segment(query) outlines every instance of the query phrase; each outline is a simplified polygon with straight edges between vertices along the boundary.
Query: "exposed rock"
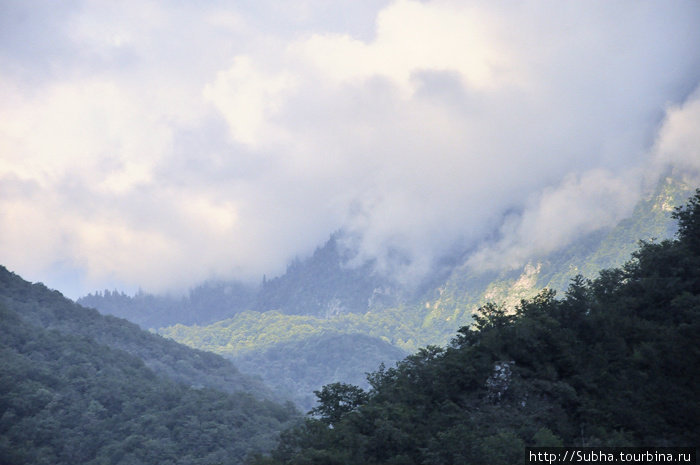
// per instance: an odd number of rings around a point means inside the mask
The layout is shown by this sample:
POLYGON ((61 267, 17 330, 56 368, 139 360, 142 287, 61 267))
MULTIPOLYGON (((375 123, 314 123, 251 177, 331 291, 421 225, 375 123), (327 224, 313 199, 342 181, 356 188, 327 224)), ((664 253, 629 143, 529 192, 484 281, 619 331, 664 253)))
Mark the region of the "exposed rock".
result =
POLYGON ((512 371, 511 367, 516 363, 513 361, 499 361, 494 364, 493 374, 486 380, 487 396, 488 400, 492 402, 499 402, 509 387, 512 375, 512 371))

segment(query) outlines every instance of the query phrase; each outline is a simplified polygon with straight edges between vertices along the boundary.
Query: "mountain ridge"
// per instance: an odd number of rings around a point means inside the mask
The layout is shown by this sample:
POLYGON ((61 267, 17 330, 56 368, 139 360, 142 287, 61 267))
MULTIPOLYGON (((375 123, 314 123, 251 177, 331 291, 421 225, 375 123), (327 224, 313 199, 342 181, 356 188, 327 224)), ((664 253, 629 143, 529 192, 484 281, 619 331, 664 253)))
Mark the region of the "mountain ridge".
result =
MULTIPOLYGON (((521 298, 534 296, 544 286, 563 293, 572 277, 579 273, 591 278, 600 269, 622 265, 635 248, 638 240, 664 239, 672 236, 674 224, 669 215, 673 206, 679 205, 691 192, 689 184, 676 172, 661 178, 654 189, 638 202, 631 216, 610 227, 595 231, 546 255, 532 257, 519 268, 502 270, 478 270, 468 263, 469 254, 463 251, 445 259, 434 275, 426 277, 415 289, 404 289, 389 277, 384 277, 377 273, 371 260, 357 265, 353 260, 355 252, 347 248, 350 241, 340 232, 335 233, 308 257, 293 260, 282 275, 269 279, 265 278, 257 289, 234 281, 208 281, 194 288, 182 299, 141 293, 131 297, 116 291, 90 294, 76 301, 104 312, 129 319, 147 328, 155 329, 176 325, 208 325, 231 318, 245 311, 263 312, 274 311, 289 315, 304 315, 327 319, 350 313, 362 314, 400 307, 423 313, 419 307, 429 310, 425 316, 428 321, 468 321, 469 313, 488 300, 504 300, 516 305, 521 298)), ((444 335, 449 338, 453 325, 444 335)))
POLYGON ((279 431, 298 419, 298 413, 289 402, 284 405, 271 401, 271 392, 260 383, 240 373, 230 362, 216 355, 186 347, 140 329, 137 325, 79 306, 41 284, 32 284, 0 266, 0 431, 0 463, 9 465, 40 464, 62 465, 135 464, 190 465, 218 463, 242 464, 250 454, 264 452, 273 446, 279 431))
POLYGON ((101 315, 97 310, 84 307, 65 298, 60 292, 49 289, 41 283, 31 284, 0 264, 0 302, 18 312, 23 320, 34 326, 76 336, 88 337, 103 345, 135 355, 144 361, 145 365, 160 374, 179 382, 192 385, 201 385, 229 392, 244 391, 263 397, 270 397, 271 393, 262 383, 243 374, 229 361, 217 355, 182 345, 158 335, 144 331, 135 324, 123 319, 107 315, 101 315))

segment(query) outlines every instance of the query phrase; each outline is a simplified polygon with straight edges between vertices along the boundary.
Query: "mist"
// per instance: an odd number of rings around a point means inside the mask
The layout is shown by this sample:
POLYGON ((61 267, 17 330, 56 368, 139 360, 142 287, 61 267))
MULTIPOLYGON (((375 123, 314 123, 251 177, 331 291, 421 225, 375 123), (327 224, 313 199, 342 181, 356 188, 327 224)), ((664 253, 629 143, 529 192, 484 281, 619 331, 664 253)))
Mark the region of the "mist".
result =
POLYGON ((379 271, 410 280, 429 271, 435 260, 457 246, 474 251, 472 266, 518 267, 534 254, 545 253, 625 217, 655 178, 670 167, 690 176, 700 171, 700 5, 696 2, 451 2, 343 2, 333 11, 317 2, 305 2, 293 11, 269 2, 229 4, 215 1, 177 6, 164 2, 121 2, 118 7, 98 2, 37 2, 0 5, 0 255, 6 267, 76 297, 99 288, 142 289, 152 292, 177 292, 212 277, 253 282, 282 273, 291 259, 307 255, 340 229, 355 237, 359 261, 375 259, 379 271))

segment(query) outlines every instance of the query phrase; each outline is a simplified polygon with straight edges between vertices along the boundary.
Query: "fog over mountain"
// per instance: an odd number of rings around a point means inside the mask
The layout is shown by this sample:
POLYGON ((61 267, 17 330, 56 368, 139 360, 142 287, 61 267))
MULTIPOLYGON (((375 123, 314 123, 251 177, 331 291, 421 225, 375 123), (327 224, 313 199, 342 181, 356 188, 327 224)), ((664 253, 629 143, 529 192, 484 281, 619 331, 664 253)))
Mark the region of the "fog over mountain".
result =
POLYGON ((0 2, 0 254, 3 264, 33 281, 41 281, 74 297, 104 287, 155 292, 178 291, 211 277, 255 281, 281 273, 292 258, 307 255, 341 228, 354 238, 358 263, 373 257, 379 269, 407 282, 429 270, 434 260, 456 247, 473 251, 472 266, 520 266, 532 253, 544 253, 624 217, 661 172, 673 166, 677 173, 700 180, 700 5, 696 2, 586 2, 390 1, 295 2, 294 8, 269 1, 174 3, 161 1, 83 2, 0 2))

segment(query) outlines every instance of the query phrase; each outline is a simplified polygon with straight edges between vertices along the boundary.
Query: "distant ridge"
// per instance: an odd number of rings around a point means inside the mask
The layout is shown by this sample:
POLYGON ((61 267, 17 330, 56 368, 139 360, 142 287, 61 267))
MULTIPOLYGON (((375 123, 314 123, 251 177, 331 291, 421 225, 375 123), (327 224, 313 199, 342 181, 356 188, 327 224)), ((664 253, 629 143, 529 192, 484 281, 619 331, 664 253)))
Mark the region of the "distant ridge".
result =
POLYGON ((512 308, 523 299, 532 298, 545 287, 562 293, 577 273, 592 278, 602 269, 621 266, 637 248, 639 240, 662 240, 672 237, 676 222, 670 217, 673 207, 683 204, 692 190, 679 176, 669 176, 660 180, 655 189, 638 203, 631 216, 612 227, 594 232, 567 246, 545 256, 535 257, 518 269, 481 271, 470 268, 467 254, 458 254, 445 260, 444 265, 417 290, 402 290, 388 279, 377 276, 370 264, 354 268, 346 266, 348 256, 335 236, 308 258, 291 264, 284 276, 266 281, 256 297, 257 312, 230 309, 233 316, 211 324, 194 326, 180 324, 158 329, 159 333, 185 344, 217 353, 241 362, 248 372, 260 374, 280 391, 292 393, 305 409, 313 399, 309 397, 308 387, 318 388, 335 380, 357 383, 357 373, 375 371, 380 360, 391 366, 396 360, 395 351, 411 352, 428 345, 443 345, 449 342, 458 328, 471 323, 475 310, 490 301, 512 308), (350 369, 342 373, 346 378, 334 378, 325 358, 314 355, 319 350, 314 341, 325 340, 330 351, 335 350, 344 341, 361 335, 373 339, 355 347, 344 343, 344 365, 356 367, 353 375, 350 369), (287 375, 293 365, 301 379, 293 379, 287 375), (363 351, 368 346, 373 348, 373 356, 367 357, 363 351), (302 360, 309 366, 299 366, 302 360), (310 311, 303 313, 306 304, 310 311))
POLYGON ((368 376, 372 388, 368 392, 350 384, 332 383, 318 391, 318 405, 303 424, 284 433, 272 454, 252 462, 261 465, 294 465, 302 463, 367 464, 515 464, 533 462, 527 447, 559 447, 560 456, 550 450, 552 461, 562 461, 563 447, 590 448, 584 460, 595 464, 631 460, 625 448, 638 447, 652 463, 686 461, 694 464, 700 424, 700 352, 697 340, 700 327, 700 189, 673 215, 678 221, 678 232, 674 239, 642 243, 623 267, 602 270, 593 280, 577 276, 561 298, 546 289, 512 309, 489 302, 474 315, 474 325, 461 327, 447 347, 425 347, 391 368, 382 368, 368 376), (682 457, 673 448, 684 448, 682 457))

